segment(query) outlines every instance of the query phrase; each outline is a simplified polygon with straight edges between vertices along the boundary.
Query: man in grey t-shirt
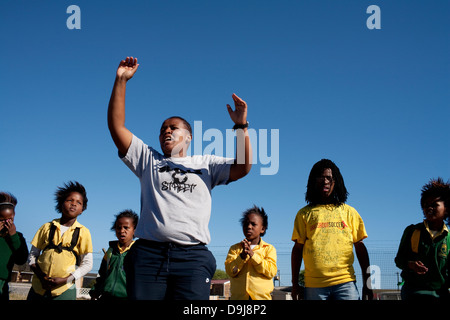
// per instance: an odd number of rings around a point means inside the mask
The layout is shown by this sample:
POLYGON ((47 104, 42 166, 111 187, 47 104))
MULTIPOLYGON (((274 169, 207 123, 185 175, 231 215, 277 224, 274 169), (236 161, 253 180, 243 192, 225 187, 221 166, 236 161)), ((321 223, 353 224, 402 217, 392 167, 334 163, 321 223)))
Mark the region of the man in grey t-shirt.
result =
POLYGON ((125 94, 127 81, 132 78, 139 65, 136 58, 128 57, 119 64, 108 110, 108 124, 111 135, 122 159, 141 181, 141 214, 136 232, 137 240, 128 256, 127 279, 130 298, 143 300, 154 299, 176 299, 191 300, 208 299, 210 282, 215 270, 215 259, 205 246, 210 240, 208 226, 211 210, 211 189, 217 185, 226 184, 244 177, 251 170, 251 147, 247 129, 247 104, 234 94, 232 95, 235 105, 235 111, 227 104, 230 117, 235 124, 237 142, 236 159, 227 159, 211 155, 197 156, 187 156, 187 150, 192 139, 192 132, 189 123, 180 117, 172 117, 165 120, 161 126, 159 138, 162 154, 148 146, 128 130, 125 126, 125 94))

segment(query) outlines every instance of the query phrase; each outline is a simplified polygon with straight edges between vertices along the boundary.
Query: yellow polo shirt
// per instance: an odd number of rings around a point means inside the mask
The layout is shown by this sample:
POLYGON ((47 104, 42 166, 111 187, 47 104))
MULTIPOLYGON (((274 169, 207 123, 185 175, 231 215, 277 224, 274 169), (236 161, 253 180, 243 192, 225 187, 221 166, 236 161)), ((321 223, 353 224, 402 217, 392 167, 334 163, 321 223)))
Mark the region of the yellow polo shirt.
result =
MULTIPOLYGON (((62 241, 62 247, 70 247, 72 238, 75 228, 80 228, 78 242, 73 251, 79 256, 85 254, 93 252, 91 236, 90 231, 84 226, 77 221, 61 236, 61 230, 60 219, 56 219, 51 222, 44 224, 36 233, 31 243, 35 247, 42 251, 36 262, 44 273, 50 277, 67 277, 76 270, 76 259, 73 253, 65 250, 60 253, 53 249, 49 249, 42 252, 49 243, 49 235, 51 224, 57 225, 56 226, 53 242, 56 246, 62 241)), ((41 281, 35 276, 32 281, 32 285, 33 289, 37 294, 44 295, 45 291, 42 287, 41 281)), ((57 296, 61 294, 71 287, 73 283, 68 283, 52 290, 52 296, 57 296)))
POLYGON ((231 277, 230 281, 231 285, 231 300, 249 300, 249 296, 253 300, 271 300, 271 293, 274 289, 273 278, 276 274, 277 270, 276 261, 277 261, 276 250, 273 246, 265 242, 261 239, 259 244, 252 249, 254 253, 253 257, 247 256, 244 261, 240 256, 243 250, 241 244, 238 243, 230 247, 225 263, 225 267, 227 274, 231 277))
POLYGON ((296 216, 293 231, 292 240, 304 245, 303 250, 303 258, 305 269, 305 287, 326 287, 357 280, 356 279, 353 267, 354 258, 353 249, 353 244, 367 237, 365 227, 362 219, 356 210, 347 204, 338 206, 329 205, 306 206, 299 211, 296 216))

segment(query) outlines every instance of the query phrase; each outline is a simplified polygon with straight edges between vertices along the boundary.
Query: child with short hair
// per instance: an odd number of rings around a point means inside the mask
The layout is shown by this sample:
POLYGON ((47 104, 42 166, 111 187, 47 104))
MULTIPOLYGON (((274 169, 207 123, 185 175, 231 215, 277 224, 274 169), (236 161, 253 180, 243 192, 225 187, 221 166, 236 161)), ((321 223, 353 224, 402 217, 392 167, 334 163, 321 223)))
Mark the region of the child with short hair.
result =
POLYGON ((70 182, 59 188, 55 191, 56 211, 61 213, 61 218, 53 220, 41 226, 33 238, 29 258, 29 264, 35 275, 32 281, 32 286, 28 295, 28 300, 38 300, 42 299, 57 300, 76 300, 76 287, 73 282, 86 274, 92 269, 93 261, 93 250, 91 236, 89 229, 79 223, 77 219, 87 207, 88 200, 84 186, 77 182, 70 182), (79 268, 76 268, 78 257, 80 261, 79 268))
POLYGON ((229 250, 225 263, 225 268, 227 273, 231 278, 231 300, 272 300, 271 294, 274 288, 273 279, 277 272, 277 268, 276 264, 277 260, 276 249, 270 244, 263 241, 261 237, 264 236, 268 227, 268 217, 263 208, 259 208, 255 206, 244 212, 240 220, 245 238, 239 243, 232 245, 229 250))
POLYGON ((363 299, 373 299, 372 290, 367 286, 369 261, 367 250, 363 242, 367 235, 363 221, 358 212, 352 207, 346 204, 348 193, 339 169, 331 160, 322 159, 313 166, 309 175, 305 199, 308 204, 297 213, 294 224, 292 239, 295 243, 292 252, 291 260, 292 270, 292 297, 295 301, 300 298, 302 293, 298 281, 299 273, 303 258, 305 266, 304 278, 305 282, 304 299, 309 300, 360 300, 356 284, 356 279, 353 264, 354 258, 353 251, 354 247, 362 271, 363 279, 363 299))
POLYGON ((138 221, 138 216, 133 210, 125 210, 117 214, 111 230, 115 232, 118 240, 109 242, 109 247, 104 256, 99 271, 99 275, 94 286, 89 293, 93 301, 101 298, 101 300, 124 299, 128 297, 127 292, 126 277, 126 273, 124 269, 124 264, 128 251, 134 243, 134 234, 138 221))
POLYGON ((0 301, 9 300, 9 288, 8 284, 11 279, 11 275, 14 264, 21 265, 27 262, 28 250, 27 245, 22 233, 16 231, 16 227, 14 222, 15 214, 15 208, 17 204, 17 198, 10 193, 4 192, 0 192, 0 301))
POLYGON ((397 267, 403 270, 401 275, 404 281, 401 291, 402 300, 435 300, 448 298, 448 283, 449 277, 448 272, 450 237, 445 221, 449 222, 448 210, 450 203, 450 182, 444 183, 442 178, 431 179, 427 184, 422 187, 421 199, 420 202, 424 217, 423 222, 406 227, 403 233, 395 260, 397 267))

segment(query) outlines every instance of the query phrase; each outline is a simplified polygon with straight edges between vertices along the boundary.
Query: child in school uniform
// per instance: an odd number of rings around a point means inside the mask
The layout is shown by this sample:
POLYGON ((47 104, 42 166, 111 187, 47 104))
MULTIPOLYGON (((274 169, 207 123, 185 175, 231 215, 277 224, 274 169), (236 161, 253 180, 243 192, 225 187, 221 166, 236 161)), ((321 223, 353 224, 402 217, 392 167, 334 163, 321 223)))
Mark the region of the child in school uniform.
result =
POLYGON ((85 188, 80 183, 72 181, 58 188, 55 194, 56 203, 56 209, 61 215, 61 219, 55 219, 41 226, 33 238, 29 258, 29 263, 35 274, 32 281, 32 286, 28 295, 28 300, 48 299, 53 300, 76 300, 76 290, 75 281, 86 274, 92 269, 93 261, 93 250, 90 231, 76 220, 87 207, 88 201, 85 188), (78 258, 80 262, 78 268, 76 268, 78 258))
POLYGON ((124 269, 124 264, 128 251, 134 243, 134 234, 138 221, 138 215, 131 210, 124 210, 117 215, 111 230, 115 232, 118 240, 109 242, 109 247, 104 256, 99 271, 99 275, 94 286, 89 293, 93 300, 102 299, 100 300, 127 299, 126 273, 124 269))
POLYGON ((268 225, 268 218, 263 208, 260 209, 255 206, 244 212, 241 220, 243 231, 245 237, 242 241, 231 246, 228 253, 225 263, 226 272, 231 278, 231 300, 272 300, 271 294, 274 288, 273 279, 277 271, 276 261, 277 261, 276 249, 270 244, 263 241, 261 237, 265 235, 268 225))
POLYGON ((26 263, 28 255, 28 249, 22 233, 16 231, 16 227, 14 223, 15 213, 15 208, 17 204, 17 199, 12 194, 4 192, 0 192, 0 301, 9 300, 9 288, 8 284, 11 278, 12 269, 14 264, 21 265, 26 263))
POLYGON ((444 183, 441 177, 424 185, 422 189, 421 200, 421 206, 424 216, 423 222, 417 224, 409 225, 404 231, 395 260, 396 266, 402 270, 402 277, 404 281, 401 291, 402 300, 437 300, 449 297, 448 286, 449 277, 448 272, 450 238, 448 228, 444 222, 449 220, 448 210, 450 203, 450 183, 444 183))

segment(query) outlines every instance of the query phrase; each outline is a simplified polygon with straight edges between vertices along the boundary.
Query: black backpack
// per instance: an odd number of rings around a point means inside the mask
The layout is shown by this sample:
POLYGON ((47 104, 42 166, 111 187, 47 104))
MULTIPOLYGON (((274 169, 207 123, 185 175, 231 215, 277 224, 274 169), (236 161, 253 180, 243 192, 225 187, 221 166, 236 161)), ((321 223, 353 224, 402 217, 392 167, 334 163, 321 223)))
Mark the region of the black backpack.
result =
POLYGON ((49 244, 45 247, 43 251, 50 249, 53 249, 57 251, 55 252, 61 253, 63 249, 64 250, 68 251, 73 253, 76 259, 76 265, 80 265, 80 260, 78 255, 73 251, 74 248, 77 244, 79 236, 80 231, 79 227, 75 228, 72 238, 71 243, 69 247, 63 247, 62 245, 62 241, 57 245, 54 244, 53 240, 56 229, 56 225, 52 223, 50 228, 49 237, 49 244))

